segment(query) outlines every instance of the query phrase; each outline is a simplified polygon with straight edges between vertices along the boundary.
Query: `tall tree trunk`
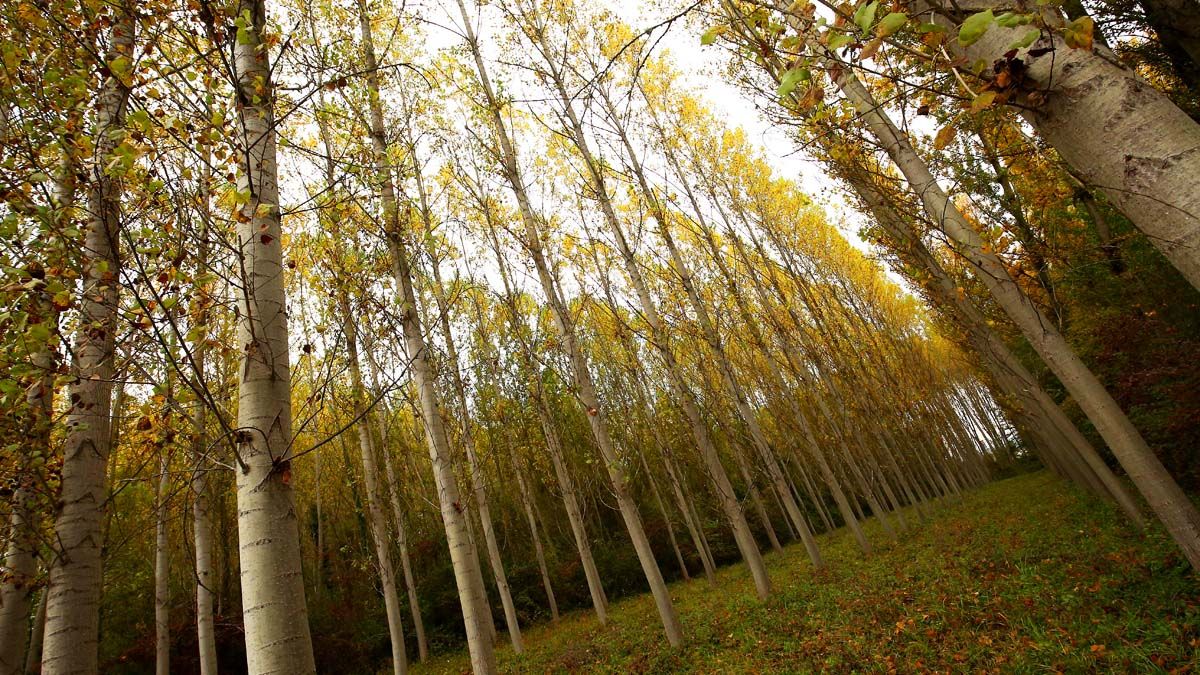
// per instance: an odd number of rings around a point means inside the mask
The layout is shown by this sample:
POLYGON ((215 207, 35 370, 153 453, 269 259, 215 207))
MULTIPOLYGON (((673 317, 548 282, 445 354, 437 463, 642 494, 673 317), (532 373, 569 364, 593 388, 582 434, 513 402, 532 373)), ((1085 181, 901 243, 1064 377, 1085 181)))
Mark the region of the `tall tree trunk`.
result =
POLYGON ((761 497, 761 493, 754 481, 754 477, 743 453, 730 442, 730 449, 745 483, 752 506, 766 534, 772 549, 777 552, 782 551, 782 547, 761 497))
MULTIPOLYGON (((25 665, 27 647, 32 650, 29 639, 31 602, 38 570, 37 495, 34 489, 40 470, 50 455, 53 420, 55 354, 49 345, 42 345, 30 356, 30 363, 37 371, 26 384, 25 408, 17 419, 17 428, 27 435, 21 445, 19 459, 23 464, 11 497, 6 549, 0 563, 0 675, 19 675, 25 665)), ((33 299, 27 311, 29 323, 56 322, 56 315, 42 284, 31 292, 33 299)), ((42 593, 38 609, 44 614, 46 593, 42 593)))
MULTIPOLYGON (((102 83, 95 102, 95 141, 88 196, 88 218, 84 231, 83 285, 72 369, 74 381, 70 388, 71 407, 67 414, 59 504, 54 531, 55 544, 50 569, 42 666, 45 673, 97 673, 103 522, 106 499, 106 467, 110 445, 110 414, 120 266, 119 245, 122 187, 121 176, 111 175, 108 168, 123 131, 132 73, 110 73, 102 83)), ((115 18, 105 62, 110 64, 119 59, 131 65, 137 10, 125 2, 114 8, 115 18)))
POLYGON ((1143 518, 1132 497, 1074 425, 1041 387, 1032 375, 991 329, 983 316, 970 300, 957 294, 957 286, 917 235, 903 223, 900 214, 890 206, 881 192, 870 182, 852 175, 849 180, 868 208, 892 239, 894 247, 931 274, 930 292, 963 326, 978 355, 1000 384, 1016 380, 1010 388, 1017 396, 1020 403, 1035 419, 1034 426, 1062 436, 1065 445, 1058 446, 1061 453, 1080 456, 1103 484, 1105 492, 1112 497, 1135 525, 1140 527, 1143 518))
POLYGON ((264 32, 266 27, 266 0, 239 0, 237 15, 247 17, 252 24, 240 31, 234 50, 239 117, 237 133, 241 159, 237 190, 248 199, 240 205, 237 229, 242 287, 238 295, 238 402, 236 442, 239 559, 248 670, 252 675, 284 672, 302 675, 315 672, 302 573, 298 522, 293 494, 291 461, 292 441, 288 336, 276 156, 275 99, 264 32))
MULTIPOLYGON (((500 596, 506 622, 514 652, 518 654, 523 653, 523 642, 519 623, 504 567, 492 517, 483 470, 478 458, 466 394, 466 386, 459 368, 458 353, 449 321, 449 311, 438 265, 435 261, 431 264, 434 296, 438 313, 438 321, 447 353, 447 360, 454 389, 462 415, 463 444, 466 452, 469 473, 489 560, 497 590, 500 596)), ((416 176, 421 211, 427 232, 433 233, 433 225, 422 178, 418 169, 416 176)))
MULTIPOLYGON (((830 163, 836 173, 849 181, 854 189, 873 211, 877 210, 877 205, 886 203, 867 181, 855 176, 854 170, 847 171, 845 161, 831 161, 830 163)), ((937 471, 930 472, 927 457, 920 451, 913 455, 917 459, 915 466, 931 490, 945 496, 950 489, 937 471)), ((918 241, 915 234, 898 218, 880 218, 882 224, 892 223, 904 234, 900 239, 918 241)), ((735 21, 742 21, 738 25, 741 37, 745 40, 748 30, 743 15, 731 5, 726 4, 726 10, 735 21)), ((762 64, 777 82, 786 66, 774 58, 762 64)), ((835 145, 825 133, 820 134, 822 151, 828 156, 834 154, 835 145)), ((1085 441, 1079 448, 1082 455, 1092 464, 1095 453, 1089 451, 1085 441)), ((1077 431, 1069 423, 1060 430, 1068 437, 1080 438, 1077 431)), ((804 31, 796 15, 789 15, 789 22, 798 31, 804 31)), ((1052 418, 1056 415, 1061 419, 1061 413, 1052 403, 1045 409, 1052 418)), ((1130 517, 1138 521, 1136 509, 1129 509, 1130 517)), ((925 489, 919 480, 916 485, 919 494, 925 489)), ((1129 503, 1119 498, 1123 508, 1129 508, 1129 503)), ((941 216, 940 210, 934 218, 935 222, 940 222, 941 216)), ((1033 387, 1034 394, 1040 392, 1040 388, 1033 387)), ((1114 479, 1113 486, 1119 486, 1114 479)), ((1120 494, 1119 488, 1114 494, 1120 494)), ((989 353, 983 350, 981 354, 989 353)), ((1105 473, 1098 468, 1098 472, 1105 473)))
POLYGON ((978 272, 977 277, 988 289, 1083 409, 1193 566, 1200 569, 1200 515, 1117 404, 1062 336, 1021 291, 997 256, 983 251, 981 238, 952 203, 903 134, 894 126, 854 74, 846 70, 838 79, 839 87, 862 116, 870 129, 906 177, 910 186, 922 201, 930 218, 941 225, 958 244, 962 254, 978 272))
POLYGON ((495 254, 504 292, 504 301, 508 310, 510 328, 518 344, 524 378, 528 383, 528 392, 535 405, 546 446, 563 501, 594 609, 601 625, 607 622, 607 602, 600 577, 594 561, 574 482, 565 463, 562 443, 530 345, 525 336, 527 327, 518 307, 510 280, 510 272, 497 238, 490 204, 483 198, 480 203, 495 254))
MULTIPOLYGON (((606 275, 600 274, 600 281, 610 313, 618 323, 618 338, 632 365, 627 368, 629 381, 633 389, 634 407, 642 412, 642 424, 651 429, 654 442, 665 454, 667 450, 657 423, 650 418, 652 411, 650 405, 644 364, 639 363, 638 350, 631 337, 632 330, 617 309, 618 305, 612 291, 612 285, 606 275)), ((660 509, 664 521, 667 525, 669 538, 685 579, 691 578, 677 544, 670 519, 640 444, 635 443, 635 451, 638 455, 660 509)), ((695 545, 704 563, 706 575, 711 583, 715 583, 712 570, 685 505, 680 498, 679 506, 695 545)), ((592 252, 598 270, 602 268, 594 246, 592 252)), ((683 497, 677 484, 676 494, 683 497)))
MULTIPOLYGON (((10 501, 11 510, 6 550, 0 563, 0 675, 16 675, 40 658, 41 644, 30 641, 30 603, 38 570, 37 506, 33 487, 38 472, 53 455, 51 443, 54 420, 55 374, 58 366, 58 346, 53 340, 44 344, 29 344, 29 364, 36 370, 23 384, 25 388, 25 407, 16 425, 26 433, 20 452, 24 471, 17 479, 10 501)), ((74 217, 78 164, 74 156, 75 150, 64 142, 60 174, 56 181, 51 216, 55 223, 71 223, 74 217)), ((52 328, 58 324, 58 311, 47 291, 45 281, 31 273, 32 289, 28 291, 27 324, 43 324, 52 328)), ((39 633, 45 616, 46 592, 40 595, 32 632, 39 633)), ((81 114, 71 114, 71 121, 79 121, 81 114)))
POLYGON ((607 412, 602 409, 586 360, 576 335, 572 319, 560 297, 543 252, 536 217, 521 177, 515 149, 500 114, 501 106, 491 85, 474 30, 463 0, 458 0, 468 41, 486 99, 488 114, 500 146, 500 160, 504 176, 517 199, 528 247, 568 356, 578 396, 587 413, 589 424, 602 456, 622 517, 654 599, 669 643, 673 646, 682 645, 682 629, 637 509, 628 488, 627 479, 608 428, 607 412))
POLYGON ((358 437, 367 503, 369 523, 376 556, 376 560, 387 617, 394 673, 400 675, 407 672, 407 660, 404 641, 402 614, 396 587, 395 574, 390 552, 390 539, 387 533, 387 522, 378 483, 379 471, 376 462, 376 452, 371 426, 372 415, 364 396, 363 380, 358 355, 357 328, 354 321, 349 302, 343 297, 340 304, 346 342, 346 355, 351 378, 351 394, 354 416, 362 416, 355 425, 358 437))
POLYGON ((534 545, 535 555, 551 615, 552 621, 557 622, 559 618, 559 612, 550 576, 546 562, 544 550, 530 491, 525 475, 518 463, 515 454, 510 453, 509 457, 518 485, 522 505, 530 531, 531 538, 534 545))
MULTIPOLYGON (((395 474, 394 462, 389 447, 390 436, 387 432, 385 420, 388 414, 387 407, 380 398, 380 414, 374 416, 378 427, 380 461, 383 465, 393 517, 405 586, 418 645, 418 660, 424 662, 428 657, 428 645, 425 633, 423 618, 414 578, 409 551, 405 513, 401 505, 400 492, 401 487, 395 474)), ((375 359, 373 349, 366 349, 367 359, 370 368, 371 384, 370 388, 374 395, 382 397, 383 392, 378 382, 379 367, 375 359)))
POLYGON ((639 460, 651 489, 656 504, 666 527, 668 538, 680 569, 682 577, 686 580, 690 580, 690 574, 678 545, 672 521, 660 491, 648 464, 645 455, 639 445, 636 449, 639 460))
MULTIPOLYGON (((832 519, 824 503, 824 499, 809 476, 798 456, 794 463, 799 472, 806 492, 815 506, 827 532, 831 532, 836 529, 832 519)), ((869 553, 869 548, 862 549, 865 539, 856 541, 864 553, 869 553)), ((790 474, 793 492, 799 492, 794 479, 790 474)), ((861 532, 860 526, 857 532, 861 532)), ((841 498, 844 500, 844 493, 841 498)))
MULTIPOLYGON (((212 529, 211 504, 208 485, 208 474, 215 466, 207 457, 207 441, 206 424, 209 401, 198 395, 191 419, 192 429, 191 458, 193 465, 190 487, 192 495, 192 515, 196 587, 196 631, 201 675, 216 675, 218 668, 214 621, 214 577, 212 555, 212 529)), ((209 308, 211 301, 209 285, 202 285, 197 291, 193 317, 197 338, 192 348, 192 362, 199 391, 206 390, 205 369, 207 364, 209 308)), ((200 186, 200 206, 203 215, 202 220, 207 221, 211 171, 206 164, 204 170, 205 179, 200 186)), ((208 233, 203 231, 197 251, 197 259, 201 265, 207 265, 209 254, 208 233)))
MULTIPOLYGON (((871 547, 859 522, 851 509, 842 486, 833 472, 824 448, 813 432, 812 423, 804 409, 797 403, 794 397, 785 395, 793 414, 793 418, 799 426, 817 462, 822 479, 830 490, 843 521, 851 530, 863 554, 870 553, 871 547)), ((751 260, 731 222, 716 198, 715 189, 710 189, 710 194, 726 227, 735 251, 747 269, 752 269, 751 260)), ((726 270, 724 274, 731 293, 738 302, 747 325, 754 327, 764 355, 770 353, 765 340, 742 299, 731 274, 726 270)), ((783 349, 783 359, 796 382, 805 383, 805 371, 790 349, 783 349)), ((720 260, 713 234, 702 220, 696 220, 714 253, 714 259, 720 260)), ((751 274, 753 286, 760 301, 766 304, 768 295, 758 275, 751 274)), ((801 325, 781 287, 774 285, 775 290, 797 327, 801 325)), ((770 357, 771 373, 777 380, 782 391, 787 392, 777 358, 770 357)), ((788 330, 776 323, 775 332, 785 344, 791 343, 793 338, 788 330)), ((824 405, 821 392, 814 389, 812 394, 824 405)), ((696 212, 700 213, 699 205, 687 190, 696 212)), ((678 172, 678 162, 672 160, 676 167, 678 172)))
POLYGON ((677 505, 701 562, 707 579, 710 583, 715 585, 715 563, 711 555, 702 527, 702 523, 695 516, 695 512, 685 493, 681 482, 664 441, 657 435, 657 427, 651 427, 656 433, 656 440, 663 455, 663 461, 677 505))
POLYGON ((418 660, 424 662, 428 657, 428 643, 426 638, 422 613, 413 575, 408 545, 407 528, 404 522, 396 486, 397 482, 394 472, 393 463, 385 447, 383 451, 386 475, 389 485, 389 489, 393 510, 393 515, 396 525, 398 545, 400 550, 402 570, 404 577, 406 590, 412 616, 418 644, 418 660))
POLYGON ((434 376, 428 357, 424 334, 421 327, 408 247, 401 229, 388 151, 375 50, 365 7, 360 3, 360 24, 368 93, 369 130, 374 157, 374 170, 379 186, 384 224, 393 273, 398 292, 405 347, 418 394, 420 410, 433 469, 435 485, 460 600, 472 666, 476 673, 490 673, 496 670, 490 611, 487 607, 478 558, 468 536, 468 515, 463 506, 450 447, 439 409, 434 376))
MULTIPOLYGON (((392 260, 393 272, 400 295, 404 339, 413 379, 417 387, 421 414, 433 469, 440 510, 449 548, 467 635, 472 667, 476 673, 495 673, 496 665, 491 630, 491 617, 487 607, 478 558, 468 533, 468 512, 463 506, 449 443, 438 406, 434 377, 427 355, 427 349, 418 314, 408 253, 396 229, 391 229, 388 242, 392 260)), ((394 201, 384 202, 394 215, 396 205, 394 201)), ((376 162, 386 162, 386 154, 379 154, 376 162)), ((382 140, 383 131, 381 124, 377 136, 382 140)), ((388 218, 395 225, 395 215, 388 218)))
POLYGON ((211 469, 203 465, 204 447, 206 443, 205 424, 205 405, 199 402, 193 416, 195 439, 193 443, 193 453, 196 463, 191 482, 193 531, 195 555, 197 636, 201 675, 217 675, 217 658, 214 617, 214 579, 212 553, 212 530, 211 507, 207 484, 207 474, 211 469))
MULTIPOLYGON (((1023 75, 1038 85, 1030 88, 1037 98, 1021 95, 1011 102, 1021 106, 1023 118, 1072 166, 1087 186, 1103 190, 1111 202, 1125 214, 1197 289, 1200 283, 1200 125, 1163 94, 1121 64, 1107 48, 1079 49, 1068 47, 1060 33, 1048 32, 1046 37, 1014 56, 1023 62, 1023 75), (1029 49, 1043 49, 1035 55, 1029 49)), ((993 24, 981 38, 963 50, 969 62, 979 60, 1003 69, 1010 46, 1022 36, 1028 27, 1008 28, 993 24)), ((1178 26, 1197 24, 1195 3, 1163 2, 1181 9, 1178 26)), ((993 0, 972 0, 955 6, 967 11, 995 8, 993 0)), ((1051 23, 1061 23, 1056 15, 1046 14, 1051 23)))
POLYGON ((32 530, 32 511, 26 507, 33 496, 28 490, 18 488, 13 494, 13 511, 9 521, 8 545, 2 570, 5 580, 0 593, 0 670, 3 675, 14 675, 20 673, 24 664, 30 631, 30 602, 37 572, 36 553, 36 542, 32 530))
POLYGON ((154 581, 155 635, 156 675, 169 675, 171 642, 170 627, 170 558, 168 524, 169 517, 170 468, 168 459, 165 454, 160 461, 160 472, 156 495, 156 527, 154 581))
POLYGON ((671 347, 671 340, 636 259, 614 210, 602 171, 590 150, 582 124, 575 110, 561 73, 547 47, 544 33, 533 27, 534 44, 542 53, 555 87, 567 126, 566 133, 576 147, 606 223, 614 239, 627 276, 636 293, 644 317, 650 329, 653 343, 663 361, 672 393, 687 418, 691 431, 740 552, 750 571, 759 597, 765 600, 770 594, 770 583, 760 551, 747 522, 745 514, 718 454, 710 432, 703 419, 694 394, 684 379, 679 365, 671 347))
POLYGON ((40 595, 36 610, 33 617, 28 647, 24 663, 24 675, 37 675, 42 672, 41 665, 42 648, 44 635, 48 594, 44 590, 40 595))

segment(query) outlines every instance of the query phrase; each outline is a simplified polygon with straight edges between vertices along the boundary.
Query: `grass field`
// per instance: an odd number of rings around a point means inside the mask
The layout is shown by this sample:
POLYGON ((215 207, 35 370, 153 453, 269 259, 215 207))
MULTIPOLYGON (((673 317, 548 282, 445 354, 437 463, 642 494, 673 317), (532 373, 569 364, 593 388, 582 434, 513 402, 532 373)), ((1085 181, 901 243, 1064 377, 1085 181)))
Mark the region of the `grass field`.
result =
MULTIPOLYGON (((567 614, 557 623, 525 628, 525 655, 514 655, 501 633, 500 670, 507 672, 601 671, 606 672, 999 672, 1190 672, 1200 667, 1200 586, 1163 532, 1134 533, 1109 506, 1085 497, 1043 471, 992 484, 959 500, 941 503, 927 522, 912 525, 898 542, 887 542, 873 522, 867 531, 878 550, 862 557, 848 533, 840 531, 820 538, 827 569, 815 574, 801 545, 766 556, 775 591, 768 601, 758 601, 746 569, 739 564, 719 571, 715 588, 702 579, 670 586, 685 632, 685 646, 673 650, 665 641, 649 594, 612 603, 610 622, 602 627, 590 612, 567 614)), ((460 673, 470 669, 465 651, 415 666, 415 673, 460 673)))

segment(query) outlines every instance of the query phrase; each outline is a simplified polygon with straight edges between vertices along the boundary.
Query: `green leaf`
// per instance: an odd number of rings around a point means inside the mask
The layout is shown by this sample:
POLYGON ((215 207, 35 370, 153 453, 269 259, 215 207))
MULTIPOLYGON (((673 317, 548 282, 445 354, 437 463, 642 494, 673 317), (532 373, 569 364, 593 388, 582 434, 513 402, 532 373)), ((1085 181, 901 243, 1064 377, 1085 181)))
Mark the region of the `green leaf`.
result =
POLYGON ((945 26, 938 24, 925 22, 919 25, 917 29, 918 32, 923 34, 936 32, 937 33, 944 33, 949 32, 945 26))
POLYGON ((988 108, 993 104, 997 94, 995 91, 985 91, 976 96, 973 100, 970 106, 971 113, 978 113, 988 108))
POLYGON ((854 22, 861 30, 865 34, 869 32, 870 28, 874 21, 878 5, 878 0, 873 1, 859 7, 856 11, 853 18, 854 22))
POLYGON ((1033 44, 1038 39, 1041 34, 1040 28, 1030 28, 1022 37, 1015 41, 1009 46, 1009 50, 1026 48, 1033 44))
POLYGON ((993 12, 990 9, 983 12, 976 13, 965 20, 960 27, 958 37, 959 44, 965 47, 975 43, 985 34, 995 20, 993 12))
POLYGON ((886 37, 898 31, 907 22, 908 17, 905 13, 899 12, 892 12, 885 16, 879 23, 876 28, 876 35, 879 37, 886 37))
POLYGON ((1018 26, 1028 24, 1032 19, 1031 15, 1027 14, 1023 14, 1007 12, 996 18, 997 25, 1007 28, 1014 28, 1018 26))
POLYGON ((149 132, 153 124, 150 114, 145 109, 138 109, 128 113, 126 118, 129 125, 140 128, 145 132, 149 132))
MULTIPOLYGON (((8 379, 0 379, 0 393, 9 396, 17 396, 23 389, 16 381, 8 379)), ((22 446, 19 445, 15 445, 18 449, 22 446)))
POLYGON ((851 36, 843 33, 830 33, 827 44, 830 50, 836 50, 850 43, 855 39, 851 36))
POLYGON ((123 80, 129 74, 131 62, 129 58, 124 56, 118 56, 118 57, 109 62, 108 61, 108 66, 114 75, 123 80))
POLYGON ((717 37, 727 31, 727 26, 723 25, 718 25, 710 28, 703 33, 700 40, 702 46, 707 46, 715 43, 717 37))
POLYGON ((45 323, 39 323, 28 326, 26 334, 29 338, 37 344, 46 344, 50 341, 51 334, 49 326, 45 323))
POLYGON ((781 78, 777 91, 780 98, 785 98, 792 93, 798 84, 811 78, 811 74, 807 69, 799 68, 793 68, 785 72, 781 78))

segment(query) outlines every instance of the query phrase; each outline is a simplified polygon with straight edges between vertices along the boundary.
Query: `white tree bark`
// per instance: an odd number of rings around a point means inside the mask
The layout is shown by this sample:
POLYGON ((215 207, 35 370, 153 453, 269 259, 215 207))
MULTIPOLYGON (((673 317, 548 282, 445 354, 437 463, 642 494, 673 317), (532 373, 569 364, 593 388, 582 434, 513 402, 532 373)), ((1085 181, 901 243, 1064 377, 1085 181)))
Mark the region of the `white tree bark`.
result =
POLYGON ((36 553, 36 540, 32 537, 32 511, 26 507, 33 494, 23 488, 19 488, 12 494, 13 508, 9 521, 8 544, 3 560, 4 564, 0 570, 5 576, 5 581, 0 589, 0 675, 15 675, 22 672, 29 638, 30 600, 37 571, 36 553))
MULTIPOLYGON (((824 564, 815 541, 786 482, 777 460, 771 451, 764 432, 726 353, 724 343, 711 317, 692 280, 692 274, 677 246, 671 231, 672 225, 670 216, 650 185, 620 117, 611 101, 602 93, 610 120, 619 135, 626 153, 627 162, 642 194, 656 220, 658 232, 667 247, 672 263, 695 313, 704 338, 714 354, 723 386, 748 430, 752 444, 770 479, 784 504, 785 514, 799 533, 814 566, 819 569, 824 564)), ((775 549, 781 548, 768 519, 766 527, 775 549)), ((757 487, 751 482, 752 499, 758 500, 757 487)))
MULTIPOLYGON (((1100 189, 1196 288, 1200 288, 1200 126, 1161 92, 1122 65, 1109 49, 1099 44, 1088 50, 1068 47, 1060 34, 1054 34, 1018 51, 1016 58, 1024 62, 1026 76, 1035 83, 1012 102, 1021 105, 1023 118, 1051 145, 1089 187, 1100 189), (1030 50, 1051 49, 1035 55, 1030 50)), ((979 40, 962 50, 970 61, 998 62, 1029 27, 1005 28, 994 24, 979 40)), ((995 7, 995 0, 970 0, 957 6, 968 13, 995 7)), ((1062 25, 1056 14, 1045 13, 1047 20, 1062 25)))
MULTIPOLYGON (((796 397, 788 394, 789 388, 785 383, 779 359, 770 348, 754 315, 751 311, 723 257, 723 253, 717 243, 712 230, 705 219, 696 196, 688 183, 679 161, 670 147, 666 134, 656 121, 655 126, 662 138, 662 143, 669 163, 681 180, 684 191, 694 211, 694 222, 701 231, 728 289, 738 308, 743 324, 749 331, 760 351, 767 360, 768 374, 788 404, 793 418, 800 427, 816 459, 823 478, 831 492, 845 523, 851 530, 861 550, 865 553, 870 553, 870 545, 857 519, 851 509, 840 484, 832 472, 823 448, 813 433, 806 414, 797 403, 796 397)), ((750 260, 727 214, 717 198, 715 186, 708 182, 708 189, 718 213, 728 230, 728 238, 733 244, 735 253, 740 257, 748 269, 752 269, 750 260)), ((752 283, 760 300, 766 300, 766 293, 757 275, 751 275, 752 283)), ((778 331, 785 342, 791 340, 785 331, 778 331)), ((778 489, 786 490, 783 494, 793 494, 786 486, 778 489)), ((794 372, 798 372, 798 364, 792 364, 794 372)))
POLYGON ((504 291, 504 300, 508 309, 510 327, 520 347, 519 353, 529 393, 535 404, 547 449, 563 501, 594 609, 601 625, 607 622, 607 601, 593 556, 574 481, 566 465, 563 446, 532 350, 526 335, 528 328, 517 304, 510 278, 510 271, 497 238, 491 209, 485 198, 479 203, 483 210, 496 258, 504 291))
MULTIPOLYGON (((196 630, 201 675, 216 675, 218 670, 214 618, 214 588, 215 578, 212 559, 212 528, 208 482, 208 474, 215 465, 208 459, 206 423, 209 402, 197 395, 191 421, 193 434, 191 448, 192 474, 189 486, 191 490, 196 589, 196 630)), ((195 376, 201 391, 205 388, 205 370, 207 365, 209 308, 211 300, 211 288, 206 284, 196 290, 195 308, 192 314, 198 337, 192 348, 192 359, 195 376)), ((202 170, 204 178, 199 186, 199 203, 203 220, 208 220, 211 182, 211 169, 207 163, 202 170)), ((203 231, 197 250, 197 259, 201 265, 209 265, 209 252, 208 231, 203 231)))
MULTIPOLYGON (((102 83, 95 102, 94 145, 88 199, 89 216, 84 232, 83 286, 72 370, 76 379, 70 388, 71 409, 67 413, 59 509, 55 524, 55 557, 51 562, 41 669, 48 674, 97 673, 103 525, 106 496, 106 467, 110 446, 110 419, 119 265, 121 179, 109 174, 108 165, 121 136, 129 94, 129 80, 112 73, 102 83)), ((134 6, 122 4, 114 8, 116 15, 104 61, 111 63, 121 58, 132 67, 133 46, 136 21, 134 6)))
POLYGON ((201 459, 207 437, 205 433, 205 404, 198 402, 193 417, 195 436, 193 443, 193 456, 196 462, 191 482, 192 498, 192 512, 196 583, 196 625, 201 675, 217 675, 217 658, 214 617, 214 588, 215 578, 212 560, 212 526, 206 473, 211 469, 203 464, 201 459))
MULTIPOLYGON (((400 497, 400 485, 395 474, 394 464, 389 447, 389 436, 385 420, 388 414, 387 408, 381 398, 379 404, 380 414, 374 416, 378 427, 380 459, 383 465, 397 538, 403 576, 418 645, 418 660, 424 662, 428 657, 428 648, 420 604, 416 589, 408 547, 407 528, 400 497)), ((379 368, 371 349, 367 349, 366 353, 371 375, 371 391, 377 396, 383 395, 378 382, 379 368)))
POLYGON ((168 526, 169 514, 170 469, 168 458, 164 455, 160 460, 160 472, 156 495, 156 527, 154 581, 155 637, 156 675, 169 675, 171 639, 170 632, 170 559, 168 526))
POLYGON ((566 134, 577 148, 606 224, 615 240, 626 274, 634 289, 653 338, 653 343, 664 363, 672 393, 687 418, 694 438, 740 552, 750 571, 759 597, 765 599, 770 595, 770 583, 762 556, 746 520, 745 514, 718 454, 710 433, 703 419, 694 394, 684 379, 671 347, 671 340, 636 259, 614 210, 603 173, 589 147, 585 132, 567 91, 562 73, 548 48, 544 34, 538 27, 531 27, 533 45, 540 51, 556 90, 566 126, 566 134))
MULTIPOLYGON (((428 657, 428 643, 425 635, 424 624, 410 559, 406 527, 400 503, 397 480, 394 474, 394 467, 385 442, 382 448, 383 459, 396 530, 406 591, 418 644, 418 660, 424 662, 428 657)), ((387 439, 386 434, 381 437, 387 439)))
MULTIPOLYGON (((490 612, 487 606, 478 559, 468 534, 469 519, 461 499, 451 451, 439 409, 433 371, 428 361, 413 282, 410 254, 401 230, 381 100, 378 67, 369 18, 364 4, 359 2, 361 36, 368 91, 368 121, 385 231, 400 308, 405 348, 410 364, 413 380, 418 390, 419 405, 432 465, 437 495, 460 600, 472 666, 476 673, 493 673, 496 669, 490 612)), ((396 526, 403 527, 398 517, 396 526)))
MULTIPOLYGON (((492 517, 483 470, 478 458, 466 394, 466 386, 459 368, 458 352, 449 321, 449 308, 446 303, 445 292, 437 262, 432 263, 433 292, 438 312, 438 321, 447 353, 447 360, 454 388, 462 414, 463 444, 465 448, 473 491, 494 581, 501 600, 506 622, 514 652, 520 654, 524 649, 518 618, 505 571, 492 517)), ((428 233, 433 231, 433 225, 422 178, 417 170, 416 177, 422 216, 428 233)))
MULTIPOLYGON (((39 471, 51 451, 51 434, 53 422, 55 356, 48 345, 30 355, 30 363, 41 371, 27 383, 25 407, 17 421, 27 435, 22 444, 20 458, 26 464, 25 473, 16 476, 17 485, 11 496, 6 549, 0 561, 0 651, 0 675, 19 675, 26 664, 27 647, 32 650, 29 639, 31 600, 38 571, 37 507, 34 486, 39 471)), ((31 292, 34 296, 28 308, 29 320, 49 322, 57 319, 43 284, 31 292)), ((44 615, 44 592, 38 606, 44 615)))
POLYGON ((284 673, 303 675, 315 672, 304 592, 298 522, 292 488, 290 370, 277 172, 273 85, 264 34, 266 30, 266 0, 239 0, 237 16, 248 16, 252 24, 241 31, 234 47, 240 117, 236 134, 241 162, 237 188, 244 199, 237 228, 241 290, 238 294, 238 408, 236 437, 239 558, 248 670, 251 674, 284 673))
MULTIPOLYGON (((25 431, 19 457, 26 467, 26 473, 19 475, 11 497, 6 551, 0 562, 0 653, 0 675, 18 675, 30 660, 36 662, 40 657, 41 643, 33 644, 30 640, 29 611, 38 568, 37 509, 32 488, 40 469, 53 454, 51 443, 54 420, 55 374, 58 363, 56 343, 30 345, 29 362, 37 371, 25 381, 25 408, 21 411, 17 427, 25 431)), ((51 217, 57 223, 69 223, 74 217, 78 165, 72 150, 64 144, 59 176, 56 180, 51 217)), ((28 291, 27 322, 56 326, 59 316, 43 280, 32 274, 33 287, 28 291)), ((38 633, 44 620, 46 593, 41 593, 32 632, 38 633)), ((70 120, 77 123, 82 115, 73 112, 70 120)))
MULTIPOLYGON (((394 231, 389 237, 394 277, 399 288, 404 338, 413 379, 418 389, 419 404, 434 473, 439 504, 462 609, 473 671, 478 674, 496 672, 496 663, 490 626, 491 618, 487 612, 478 559, 468 533, 468 511, 464 508, 455 473, 452 454, 439 409, 433 373, 427 358, 424 338, 418 315, 407 251, 394 231)), ((385 157, 377 157, 377 161, 386 161, 385 157)))

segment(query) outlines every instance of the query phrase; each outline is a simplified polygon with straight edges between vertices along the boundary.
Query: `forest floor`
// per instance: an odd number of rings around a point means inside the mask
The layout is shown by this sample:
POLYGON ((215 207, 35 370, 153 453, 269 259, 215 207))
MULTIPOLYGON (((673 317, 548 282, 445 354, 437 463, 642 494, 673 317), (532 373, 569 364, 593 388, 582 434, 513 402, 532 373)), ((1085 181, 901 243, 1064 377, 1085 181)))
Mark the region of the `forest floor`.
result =
MULTIPOLYGON (((873 521, 867 531, 878 550, 863 558, 847 531, 819 537, 827 568, 816 575, 801 544, 766 556, 775 591, 766 602, 757 601, 749 574, 742 564, 718 570, 715 589, 701 578, 670 586, 685 633, 685 646, 674 650, 667 645, 649 594, 613 602, 606 627, 585 611, 564 615, 557 624, 532 626, 524 631, 526 654, 516 656, 500 633, 499 665, 504 672, 813 672, 1078 672, 1082 671, 1189 672, 1200 670, 1200 585, 1164 533, 1157 530, 1141 537, 1122 524, 1114 509, 1078 493, 1044 471, 997 482, 962 498, 937 505, 931 518, 889 544, 873 521)), ((460 673, 470 669, 465 652, 437 657, 414 667, 414 673, 460 673)))

